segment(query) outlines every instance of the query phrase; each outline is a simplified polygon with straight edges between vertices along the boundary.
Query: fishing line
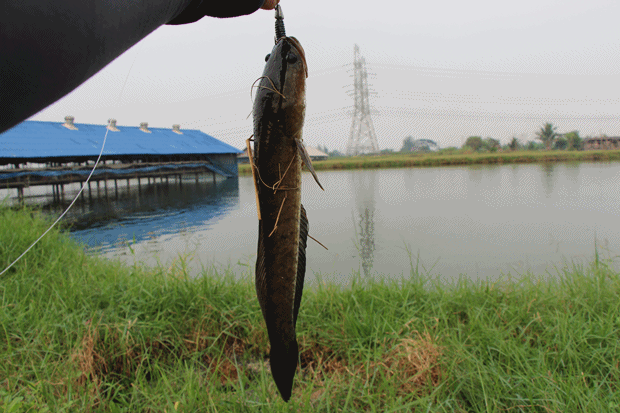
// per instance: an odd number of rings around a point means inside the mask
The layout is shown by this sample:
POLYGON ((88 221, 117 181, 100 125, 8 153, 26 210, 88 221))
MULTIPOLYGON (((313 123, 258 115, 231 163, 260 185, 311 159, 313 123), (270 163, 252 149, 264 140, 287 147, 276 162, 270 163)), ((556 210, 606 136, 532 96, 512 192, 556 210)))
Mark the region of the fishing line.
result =
POLYGON ((106 126, 106 131, 103 142, 102 147, 96 162, 87 179, 82 187, 69 206, 65 210, 47 230, 35 241, 16 259, 7 267, 0 273, 0 277, 11 268, 15 264, 27 253, 59 222, 66 214, 74 204, 85 188, 99 163, 101 157, 104 149, 109 130, 106 126))
MULTIPOLYGON (((85 189, 99 163, 103 153, 107 139, 110 121, 106 127, 106 130, 99 155, 91 171, 86 180, 73 200, 70 204, 64 211, 44 233, 36 240, 20 255, 0 273, 0 277, 5 273, 23 257, 50 231, 54 228, 57 224, 68 212, 85 189)), ((119 102, 132 69, 135 63, 138 53, 136 53, 119 94, 117 98, 117 105, 119 102)))

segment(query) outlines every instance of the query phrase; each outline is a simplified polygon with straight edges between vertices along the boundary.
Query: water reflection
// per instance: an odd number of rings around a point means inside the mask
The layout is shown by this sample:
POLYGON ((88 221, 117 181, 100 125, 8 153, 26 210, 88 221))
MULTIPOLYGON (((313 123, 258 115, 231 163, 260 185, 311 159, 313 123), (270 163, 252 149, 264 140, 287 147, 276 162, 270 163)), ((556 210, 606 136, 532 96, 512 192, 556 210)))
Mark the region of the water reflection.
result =
POLYGON ((545 195, 548 199, 552 195, 554 188, 556 179, 556 175, 554 172, 556 168, 556 164, 550 163, 546 163, 539 165, 542 172, 541 177, 543 186, 545 193, 545 195))
POLYGON ((579 183, 579 169, 578 164, 574 163, 572 164, 565 164, 563 165, 561 170, 561 174, 564 175, 569 182, 574 185, 578 185, 579 183))
POLYGON ((354 219, 355 239, 355 244, 358 251, 364 276, 369 277, 373 268, 375 247, 375 223, 374 219, 375 211, 375 183, 376 173, 372 173, 351 174, 354 191, 355 203, 357 210, 357 219, 354 219))
POLYGON ((498 178, 500 174, 500 170, 494 165, 471 165, 466 168, 468 175, 468 181, 474 183, 474 186, 488 186, 494 182, 498 178))
POLYGON ((366 277, 370 276, 373 267, 375 246, 374 231, 374 210, 369 208, 364 208, 364 210, 359 213, 359 251, 363 272, 366 277))
POLYGON ((471 165, 467 170, 468 176, 468 180, 477 186, 482 182, 483 174, 483 170, 484 166, 476 165, 471 165))
MULTIPOLYGON (((174 183, 159 182, 132 188, 124 188, 113 196, 93 197, 80 197, 66 218, 75 237, 89 246, 103 252, 120 246, 128 241, 151 241, 167 234, 181 234, 190 232, 199 227, 204 227, 232 209, 239 208, 239 190, 238 179, 219 180, 214 182, 210 179, 197 181, 193 179, 174 183)), ((56 200, 43 205, 44 210, 57 214, 65 208, 71 201, 60 201, 56 200)))

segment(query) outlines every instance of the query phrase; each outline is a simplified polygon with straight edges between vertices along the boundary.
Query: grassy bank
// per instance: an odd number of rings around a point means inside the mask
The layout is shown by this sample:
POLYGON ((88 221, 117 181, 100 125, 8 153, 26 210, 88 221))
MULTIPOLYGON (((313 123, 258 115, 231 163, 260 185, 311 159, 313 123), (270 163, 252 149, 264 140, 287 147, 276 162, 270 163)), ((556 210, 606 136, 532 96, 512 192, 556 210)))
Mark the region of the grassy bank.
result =
MULTIPOLYGON (((532 163, 559 162, 620 161, 620 151, 567 151, 558 150, 554 151, 526 151, 483 153, 456 153, 402 154, 398 153, 389 155, 334 158, 323 161, 313 162, 314 169, 319 170, 365 169, 384 168, 415 167, 449 166, 483 164, 532 163)), ((251 171, 248 164, 239 165, 239 175, 250 175, 251 171)))
MULTIPOLYGON (((293 398, 288 405, 281 401, 265 365, 269 345, 250 277, 235 283, 225 270, 212 269, 198 279, 189 279, 181 259, 173 267, 146 270, 89 257, 65 235, 53 230, 30 254, 0 279, 0 406, 6 412, 41 411, 183 412, 206 411, 303 411, 536 412, 617 411, 620 407, 620 276, 600 260, 587 267, 560 270, 552 281, 533 283, 527 277, 518 282, 478 283, 463 281, 449 288, 427 281, 413 269, 402 269, 413 276, 399 283, 357 282, 349 290, 326 285, 305 292, 298 325, 302 367, 297 376, 293 398)), ((27 247, 48 225, 32 212, 0 209, 0 266, 4 266, 27 247)))

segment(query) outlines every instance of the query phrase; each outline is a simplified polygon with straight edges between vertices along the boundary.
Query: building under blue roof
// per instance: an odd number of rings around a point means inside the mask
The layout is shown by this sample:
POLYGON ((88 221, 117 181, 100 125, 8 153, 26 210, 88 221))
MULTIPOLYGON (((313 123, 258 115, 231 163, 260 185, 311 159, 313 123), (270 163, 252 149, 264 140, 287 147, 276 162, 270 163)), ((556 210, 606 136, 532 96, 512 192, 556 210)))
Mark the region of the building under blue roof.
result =
POLYGON ((181 130, 179 124, 170 129, 158 128, 148 128, 148 124, 143 123, 138 126, 117 126, 115 120, 111 119, 108 125, 77 124, 73 122, 73 117, 67 115, 65 122, 25 121, 0 135, 0 167, 0 187, 15 187, 50 183, 50 178, 55 183, 74 182, 86 179, 92 165, 99 155, 106 132, 107 136, 101 163, 92 179, 114 179, 130 175, 134 177, 173 174, 175 168, 195 172, 201 169, 227 177, 238 176, 237 156, 241 151, 199 130, 181 130), (32 168, 32 164, 37 164, 38 168, 32 168), (19 181, 29 181, 23 185, 19 181))

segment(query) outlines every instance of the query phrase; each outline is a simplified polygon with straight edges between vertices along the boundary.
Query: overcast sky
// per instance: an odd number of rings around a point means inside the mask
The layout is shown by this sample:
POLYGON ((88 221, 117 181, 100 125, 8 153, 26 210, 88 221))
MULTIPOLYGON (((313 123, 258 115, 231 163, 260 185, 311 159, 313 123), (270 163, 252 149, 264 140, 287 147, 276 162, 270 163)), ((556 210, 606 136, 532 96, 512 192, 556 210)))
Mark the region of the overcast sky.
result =
MULTIPOLYGON (((620 31, 618 27, 620 4, 617 0, 524 0, 517 2, 499 2, 495 0, 393 1, 379 8, 377 0, 340 1, 320 0, 309 2, 281 0, 287 35, 297 37, 305 49, 309 70, 304 138, 306 144, 344 151, 350 131, 353 101, 350 95, 354 43, 358 45, 366 61, 372 87, 371 106, 377 111, 372 116, 380 148, 399 149, 405 136, 433 139, 442 147, 461 146, 469 135, 490 136, 506 144, 514 135, 523 141, 534 139, 534 133, 546 122, 553 122, 561 133, 578 129, 582 136, 600 134, 620 136, 620 31)), ((136 126, 145 121, 154 127, 170 127, 175 122, 188 129, 199 129, 240 149, 252 132, 250 85, 262 74, 265 56, 273 46, 273 11, 258 10, 254 15, 222 20, 207 17, 193 24, 159 28, 69 95, 31 118, 37 120, 62 121, 65 115, 74 115, 77 123, 105 124, 108 118, 117 118, 118 124, 136 126)))

